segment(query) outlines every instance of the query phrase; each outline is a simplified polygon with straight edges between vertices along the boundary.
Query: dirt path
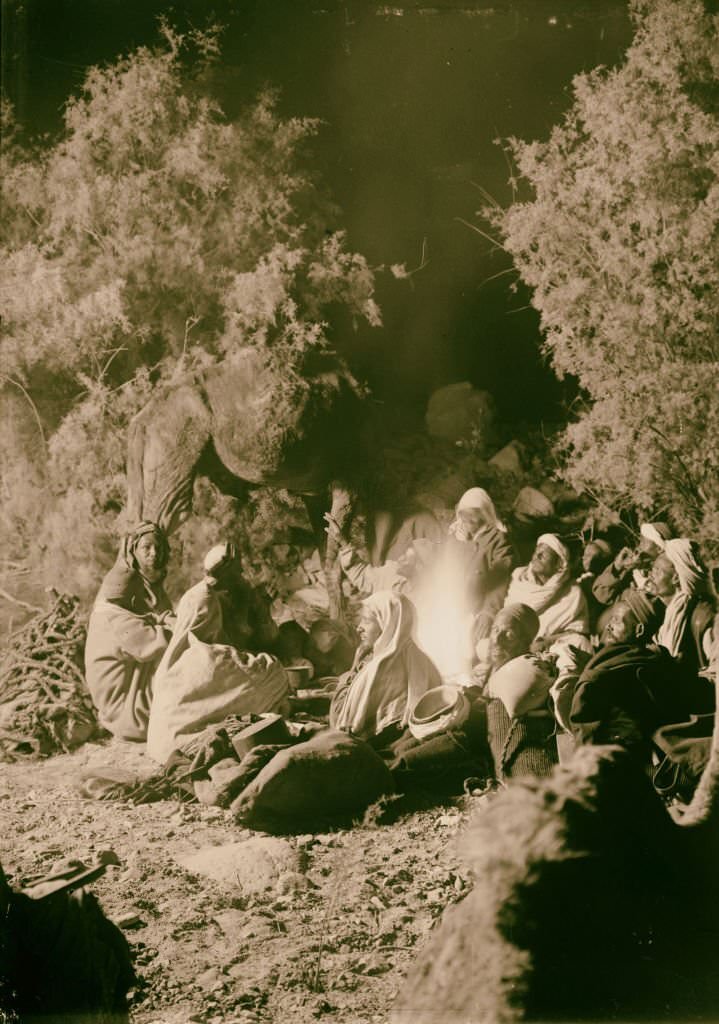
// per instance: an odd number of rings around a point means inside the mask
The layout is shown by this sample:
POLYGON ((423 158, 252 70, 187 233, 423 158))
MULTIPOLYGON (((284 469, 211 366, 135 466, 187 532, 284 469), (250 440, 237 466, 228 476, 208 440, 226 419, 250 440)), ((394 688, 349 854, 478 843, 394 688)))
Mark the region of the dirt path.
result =
POLYGON ((142 981, 133 998, 132 1019, 135 1024, 184 1024, 189 1020, 217 1024, 303 1024, 321 1019, 358 1024, 384 1021, 413 954, 447 904, 461 897, 467 886, 454 845, 468 814, 467 802, 408 815, 396 823, 286 839, 288 853, 299 855, 299 871, 280 875, 266 892, 252 894, 235 881, 221 882, 183 868, 174 859, 206 847, 218 847, 259 835, 234 825, 228 811, 167 801, 141 806, 84 800, 75 787, 81 771, 106 765, 148 772, 139 748, 114 741, 106 745, 89 744, 74 753, 43 761, 0 765, 0 861, 16 888, 46 871, 63 857, 91 860, 100 850, 113 849, 122 862, 91 888, 112 920, 133 914, 138 921, 126 931, 142 981))

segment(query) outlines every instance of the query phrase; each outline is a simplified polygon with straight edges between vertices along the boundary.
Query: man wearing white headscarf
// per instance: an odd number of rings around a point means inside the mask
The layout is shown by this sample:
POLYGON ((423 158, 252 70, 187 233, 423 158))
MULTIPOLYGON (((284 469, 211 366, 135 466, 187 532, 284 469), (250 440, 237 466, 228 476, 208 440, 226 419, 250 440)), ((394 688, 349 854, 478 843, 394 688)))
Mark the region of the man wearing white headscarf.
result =
POLYGON ((473 487, 466 491, 459 500, 446 544, 447 558, 459 568, 458 576, 463 582, 466 602, 470 612, 475 618, 477 639, 488 636, 492 620, 503 604, 509 583, 514 557, 505 526, 499 519, 492 499, 483 488, 473 487))
POLYGON ((152 696, 152 682, 156 669, 170 638, 174 619, 170 602, 163 586, 170 551, 164 532, 155 523, 143 521, 124 538, 116 563, 104 578, 90 615, 85 652, 85 671, 87 684, 101 724, 120 739, 138 741, 145 740, 152 696))
POLYGON ((598 575, 592 587, 593 597, 603 606, 613 605, 627 587, 633 585, 640 590, 646 590, 648 585, 648 573, 654 561, 662 552, 666 543, 671 539, 672 533, 667 524, 659 521, 650 523, 642 523, 640 527, 640 540, 636 549, 623 547, 602 573, 598 575))
POLYGON ((164 762, 171 752, 208 725, 219 722, 228 716, 275 711, 283 704, 288 692, 288 677, 279 661, 267 653, 254 654, 240 641, 251 642, 251 633, 240 603, 232 592, 242 585, 240 561, 234 544, 224 541, 210 549, 203 562, 204 577, 183 595, 177 606, 177 618, 172 636, 155 674, 147 737, 147 752, 155 761, 164 762))
POLYGON ((572 580, 569 550, 555 534, 543 534, 538 538, 533 556, 529 564, 514 570, 507 594, 505 605, 517 603, 525 604, 534 609, 539 617, 539 629, 536 642, 557 655, 557 666, 561 676, 574 670, 576 666, 572 648, 591 653, 589 638, 589 616, 586 600, 579 585, 572 580))
POLYGON ((363 739, 374 738, 390 726, 406 726, 412 708, 425 692, 441 683, 439 673, 432 662, 413 642, 414 611, 411 603, 405 596, 384 590, 363 600, 359 625, 360 644, 352 668, 341 678, 330 709, 330 727, 349 731, 363 739))
POLYGON ((537 612, 540 622, 538 637, 548 637, 569 633, 586 634, 588 630, 588 616, 586 603, 580 587, 571 579, 569 550, 555 534, 543 534, 538 538, 532 559, 528 565, 513 571, 505 604, 518 603, 526 604, 537 612))
POLYGON ((176 623, 170 642, 158 669, 158 677, 168 668, 173 665, 188 647, 190 631, 204 643, 226 643, 222 594, 238 567, 235 546, 231 543, 223 543, 213 546, 203 560, 204 577, 184 594, 178 603, 176 623))
POLYGON ((703 635, 710 626, 714 611, 708 588, 708 573, 693 542, 686 538, 677 538, 667 542, 662 553, 655 561, 650 572, 649 587, 667 604, 664 620, 656 635, 656 642, 666 648, 672 656, 679 659, 688 671, 694 672, 706 666, 706 654, 703 643, 703 635))

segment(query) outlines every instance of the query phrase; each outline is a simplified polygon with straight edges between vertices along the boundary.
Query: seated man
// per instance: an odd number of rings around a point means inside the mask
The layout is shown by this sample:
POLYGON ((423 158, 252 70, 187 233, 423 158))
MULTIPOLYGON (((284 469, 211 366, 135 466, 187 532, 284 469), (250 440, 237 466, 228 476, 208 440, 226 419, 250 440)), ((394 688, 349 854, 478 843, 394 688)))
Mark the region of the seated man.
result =
POLYGON ((124 539, 117 561, 103 581, 90 614, 85 652, 85 668, 87 684, 101 725, 122 740, 145 741, 152 695, 153 676, 170 638, 173 619, 171 605, 162 585, 167 569, 169 549, 164 533, 155 524, 144 522, 124 539))
POLYGON ((499 519, 489 494, 481 487, 473 487, 464 493, 457 504, 455 518, 449 529, 449 536, 446 542, 447 554, 462 567, 463 586, 466 592, 469 610, 474 617, 478 637, 487 636, 494 618, 504 603, 514 559, 506 528, 499 519))
POLYGON ((169 644, 157 669, 153 683, 153 697, 147 737, 148 755, 163 763, 171 752, 208 725, 220 722, 228 716, 277 711, 285 706, 288 690, 287 674, 279 661, 267 653, 255 653, 237 645, 251 641, 252 634, 238 605, 237 594, 246 593, 246 585, 242 587, 241 568, 233 543, 221 543, 212 548, 204 559, 205 577, 182 596, 177 609, 177 621, 169 644))
POLYGON ((97 595, 96 601, 107 601, 140 615, 152 613, 160 617, 173 609, 164 588, 164 582, 167 572, 170 554, 169 544, 163 530, 155 523, 143 521, 124 537, 115 563, 104 578, 97 595))
MULTIPOLYGON (((564 697, 564 715, 577 742, 596 744, 619 744, 633 751, 648 764, 651 756, 651 737, 659 726, 686 719, 690 709, 689 692, 679 666, 666 649, 651 645, 651 639, 663 615, 663 604, 657 599, 631 588, 625 591, 620 602, 616 604, 602 638, 602 647, 587 663, 573 691, 564 697)), ((561 701, 557 709, 561 716, 561 701)))
POLYGON ((624 546, 615 557, 597 577, 592 586, 592 591, 595 599, 601 606, 609 606, 616 603, 623 591, 631 586, 644 591, 647 587, 649 570, 656 559, 663 551, 666 543, 672 536, 670 528, 663 522, 641 523, 639 544, 635 550, 624 546))
POLYGON ((673 657, 679 659, 686 674, 692 676, 707 666, 707 656, 703 641, 705 633, 710 629, 715 613, 714 603, 710 595, 708 572, 702 562, 695 544, 686 538, 677 538, 667 542, 663 552, 656 560, 650 572, 649 587, 665 602, 666 610, 663 621, 656 635, 656 642, 666 648, 673 657))
POLYGON ((589 614, 590 631, 593 636, 599 617, 603 610, 602 605, 598 602, 593 593, 593 587, 598 577, 612 560, 612 549, 606 540, 596 539, 587 543, 582 554, 582 572, 576 581, 581 588, 586 600, 589 614))
POLYGON ((504 607, 496 616, 488 639, 479 643, 480 662, 475 671, 477 682, 486 686, 488 738, 497 779, 549 775, 558 759, 554 733, 554 720, 547 706, 548 693, 554 676, 554 667, 550 661, 529 652, 539 628, 539 616, 529 605, 513 604, 504 607))
POLYGON ((530 606, 521 604, 505 605, 495 617, 488 638, 480 639, 477 645, 477 663, 473 672, 473 682, 481 688, 485 687, 491 675, 505 664, 515 658, 528 654, 539 629, 539 616, 530 606))
POLYGON ((539 616, 539 628, 537 639, 546 650, 559 642, 567 652, 569 644, 588 649, 589 615, 585 598, 581 588, 573 581, 569 566, 569 551, 555 534, 544 534, 539 538, 531 563, 513 571, 505 604, 526 604, 535 610, 539 616))
POLYGON ((419 551, 418 568, 412 577, 410 594, 417 610, 417 642, 434 662, 445 680, 467 684, 471 672, 474 648, 477 639, 488 635, 494 617, 503 604, 514 557, 504 525, 499 521, 491 498, 482 488, 474 487, 464 493, 458 503, 448 535, 441 544, 419 551))
POLYGON ((414 611, 411 602, 403 596, 385 590, 363 600, 358 630, 360 642, 352 668, 341 677, 330 710, 330 727, 348 731, 363 739, 371 739, 395 727, 402 728, 407 724, 410 712, 418 700, 427 690, 440 684, 440 676, 433 663, 416 645, 412 638, 414 611))

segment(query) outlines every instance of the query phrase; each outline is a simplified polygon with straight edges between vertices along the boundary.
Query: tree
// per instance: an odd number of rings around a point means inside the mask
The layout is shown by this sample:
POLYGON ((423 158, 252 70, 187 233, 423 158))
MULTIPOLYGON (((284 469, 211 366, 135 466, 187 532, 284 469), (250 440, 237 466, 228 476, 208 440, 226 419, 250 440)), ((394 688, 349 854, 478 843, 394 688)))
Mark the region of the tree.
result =
POLYGON ((579 75, 573 82, 573 106, 545 143, 510 140, 519 169, 535 196, 493 216, 523 280, 531 287, 545 337, 545 348, 558 375, 576 375, 585 399, 563 437, 567 479, 605 504, 671 518, 678 529, 701 539, 719 556, 719 250, 719 19, 698 0, 635 0, 631 7, 637 30, 622 67, 579 75))
MULTIPOLYGON (((87 598, 97 584, 99 568, 111 559, 117 516, 124 499, 125 431, 128 421, 158 386, 188 369, 229 358, 248 346, 260 348, 275 370, 279 397, 306 386, 305 366, 315 352, 328 350, 333 339, 328 320, 335 311, 379 325, 380 315, 373 296, 374 276, 363 257, 347 248, 344 234, 337 227, 339 214, 308 167, 305 150, 320 126, 312 119, 282 119, 273 93, 263 93, 237 121, 229 122, 209 91, 210 72, 219 52, 217 29, 180 35, 163 23, 160 46, 140 49, 110 66, 89 70, 81 94, 67 103, 61 137, 50 146, 22 141, 7 108, 3 110, 1 266, 5 328, 0 347, 3 393, 24 396, 40 420, 47 439, 47 455, 26 487, 8 486, 10 468, 3 463, 2 517, 15 550, 25 546, 42 583, 59 579, 87 598)), ((17 451, 13 480, 23 476, 28 453, 17 451)))

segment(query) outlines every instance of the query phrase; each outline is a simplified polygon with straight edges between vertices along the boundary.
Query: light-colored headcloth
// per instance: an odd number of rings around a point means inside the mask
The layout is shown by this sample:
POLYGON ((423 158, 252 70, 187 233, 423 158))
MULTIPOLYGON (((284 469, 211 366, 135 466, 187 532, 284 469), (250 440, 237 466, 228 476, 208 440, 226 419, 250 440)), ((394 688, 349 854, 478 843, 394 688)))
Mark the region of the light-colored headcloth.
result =
POLYGON ((145 610, 156 608, 163 593, 162 586, 170 555, 170 547, 165 533, 158 525, 150 521, 145 520, 140 522, 123 538, 118 556, 114 565, 103 581, 97 599, 111 602, 132 611, 141 605, 145 610), (154 582, 150 582, 141 573, 135 554, 140 539, 147 535, 153 535, 159 555, 157 568, 158 572, 154 582))
POLYGON ((166 535, 162 528, 151 521, 143 520, 134 527, 124 538, 121 550, 128 567, 137 569, 137 564, 135 560, 135 551, 141 538, 147 535, 153 535, 159 550, 160 566, 165 567, 169 559, 170 550, 166 535))
POLYGON ((642 523, 640 527, 640 535, 653 543, 663 551, 667 542, 671 537, 671 531, 666 523, 658 522, 652 523, 642 523))
POLYGON ((689 624, 691 599, 697 592, 706 586, 707 578, 706 571, 695 556, 692 542, 686 538, 676 538, 665 542, 664 555, 671 561, 679 580, 679 589, 670 600, 667 606, 663 622, 656 635, 656 641, 668 649, 672 656, 677 657, 680 652, 685 632, 689 624))
POLYGON ((570 561, 570 553, 568 549, 560 539, 555 534, 541 534, 537 540, 535 548, 541 545, 548 547, 556 553, 562 562, 562 569, 566 569, 570 561))
POLYGON ((480 511, 487 524, 505 533, 507 528, 498 518, 494 504, 488 493, 482 487, 472 487, 464 493, 457 504, 456 511, 475 510, 480 511))
POLYGON ((677 538, 666 541, 664 548, 664 554, 671 562, 679 579, 679 586, 682 593, 692 596, 706 581, 706 571, 697 559, 692 542, 686 538, 677 538))
POLYGON ((237 553, 235 545, 231 542, 223 542, 212 547, 207 553, 203 562, 203 566, 207 578, 214 581, 224 568, 236 559, 237 553))
POLYGON ((370 611, 378 621, 381 631, 366 662, 355 662, 356 674, 351 670, 347 678, 351 680, 347 689, 340 687, 330 707, 330 727, 347 730, 364 739, 376 735, 388 725, 398 722, 403 726, 407 724, 411 710, 426 691, 440 685, 439 673, 427 656, 422 653, 412 641, 414 609, 408 598, 390 591, 380 591, 362 601, 362 607, 370 611))

